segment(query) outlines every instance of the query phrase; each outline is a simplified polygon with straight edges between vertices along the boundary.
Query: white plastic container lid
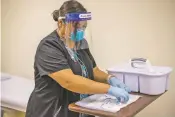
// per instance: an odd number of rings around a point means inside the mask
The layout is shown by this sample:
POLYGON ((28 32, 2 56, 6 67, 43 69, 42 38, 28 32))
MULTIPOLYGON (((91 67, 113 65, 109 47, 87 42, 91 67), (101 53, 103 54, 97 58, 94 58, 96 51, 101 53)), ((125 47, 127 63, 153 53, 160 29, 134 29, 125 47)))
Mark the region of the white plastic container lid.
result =
POLYGON ((146 68, 134 68, 128 64, 126 64, 122 66, 119 66, 107 69, 108 72, 116 72, 120 73, 135 74, 141 75, 156 76, 160 76, 168 74, 172 71, 172 68, 168 67, 155 66, 151 66, 151 70, 146 68))

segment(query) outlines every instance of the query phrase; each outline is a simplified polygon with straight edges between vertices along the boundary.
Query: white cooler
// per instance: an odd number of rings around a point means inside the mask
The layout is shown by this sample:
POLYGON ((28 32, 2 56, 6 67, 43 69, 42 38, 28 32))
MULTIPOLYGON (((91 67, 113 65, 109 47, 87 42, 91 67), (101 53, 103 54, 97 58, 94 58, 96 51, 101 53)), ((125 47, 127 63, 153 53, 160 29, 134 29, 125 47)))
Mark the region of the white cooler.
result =
POLYGON ((172 69, 173 68, 167 67, 155 66, 151 66, 151 70, 150 70, 146 68, 135 68, 130 65, 126 64, 127 65, 119 66, 107 69, 108 73, 115 76, 122 81, 134 92, 139 92, 145 94, 154 95, 158 95, 164 93, 167 89, 168 91, 169 74, 171 73, 172 69))

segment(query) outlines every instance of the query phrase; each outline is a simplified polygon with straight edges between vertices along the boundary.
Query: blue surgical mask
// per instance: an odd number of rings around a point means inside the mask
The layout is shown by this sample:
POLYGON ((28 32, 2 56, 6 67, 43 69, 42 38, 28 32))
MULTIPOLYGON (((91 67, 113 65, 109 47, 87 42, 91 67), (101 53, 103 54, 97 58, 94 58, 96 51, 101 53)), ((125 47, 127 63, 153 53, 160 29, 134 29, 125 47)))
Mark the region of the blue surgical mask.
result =
POLYGON ((84 39, 84 30, 82 29, 77 29, 76 33, 71 33, 71 40, 75 41, 76 42, 80 41, 84 39))

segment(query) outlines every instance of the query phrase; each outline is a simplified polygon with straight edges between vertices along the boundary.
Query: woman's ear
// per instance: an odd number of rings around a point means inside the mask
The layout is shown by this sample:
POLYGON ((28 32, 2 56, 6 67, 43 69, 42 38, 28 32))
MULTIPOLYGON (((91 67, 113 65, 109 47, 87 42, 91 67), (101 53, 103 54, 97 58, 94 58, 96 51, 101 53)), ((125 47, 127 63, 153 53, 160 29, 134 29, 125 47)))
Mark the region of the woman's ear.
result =
POLYGON ((58 27, 59 29, 63 28, 64 24, 63 20, 58 20, 58 27))
POLYGON ((58 20, 58 24, 59 34, 60 37, 64 38, 65 32, 65 24, 63 20, 58 20))

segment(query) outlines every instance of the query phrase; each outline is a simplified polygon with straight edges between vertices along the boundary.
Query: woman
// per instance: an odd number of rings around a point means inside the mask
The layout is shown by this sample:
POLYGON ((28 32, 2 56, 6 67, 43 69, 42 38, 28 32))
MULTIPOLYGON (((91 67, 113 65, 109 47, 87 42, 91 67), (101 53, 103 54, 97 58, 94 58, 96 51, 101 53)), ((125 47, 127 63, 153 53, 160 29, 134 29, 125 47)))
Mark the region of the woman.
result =
MULTIPOLYGON (((93 57, 90 52, 87 44, 86 46, 82 45, 82 42, 86 42, 84 38, 84 30, 87 25, 87 21, 76 21, 70 22, 64 17, 71 13, 87 13, 87 11, 79 2, 72 0, 63 3, 60 9, 53 12, 53 18, 58 24, 58 29, 57 29, 43 39, 38 46, 35 57, 34 69, 35 71, 35 87, 30 97, 26 113, 26 117, 79 117, 79 115, 79 113, 72 112, 68 110, 68 105, 73 102, 77 101, 91 94, 109 94, 115 96, 120 102, 124 103, 128 101, 129 97, 128 92, 130 91, 128 87, 113 76, 107 74, 99 69, 96 64, 93 57), (82 49, 80 45, 84 47, 82 49)), ((89 116, 87 115, 81 115, 80 116, 89 116)))

